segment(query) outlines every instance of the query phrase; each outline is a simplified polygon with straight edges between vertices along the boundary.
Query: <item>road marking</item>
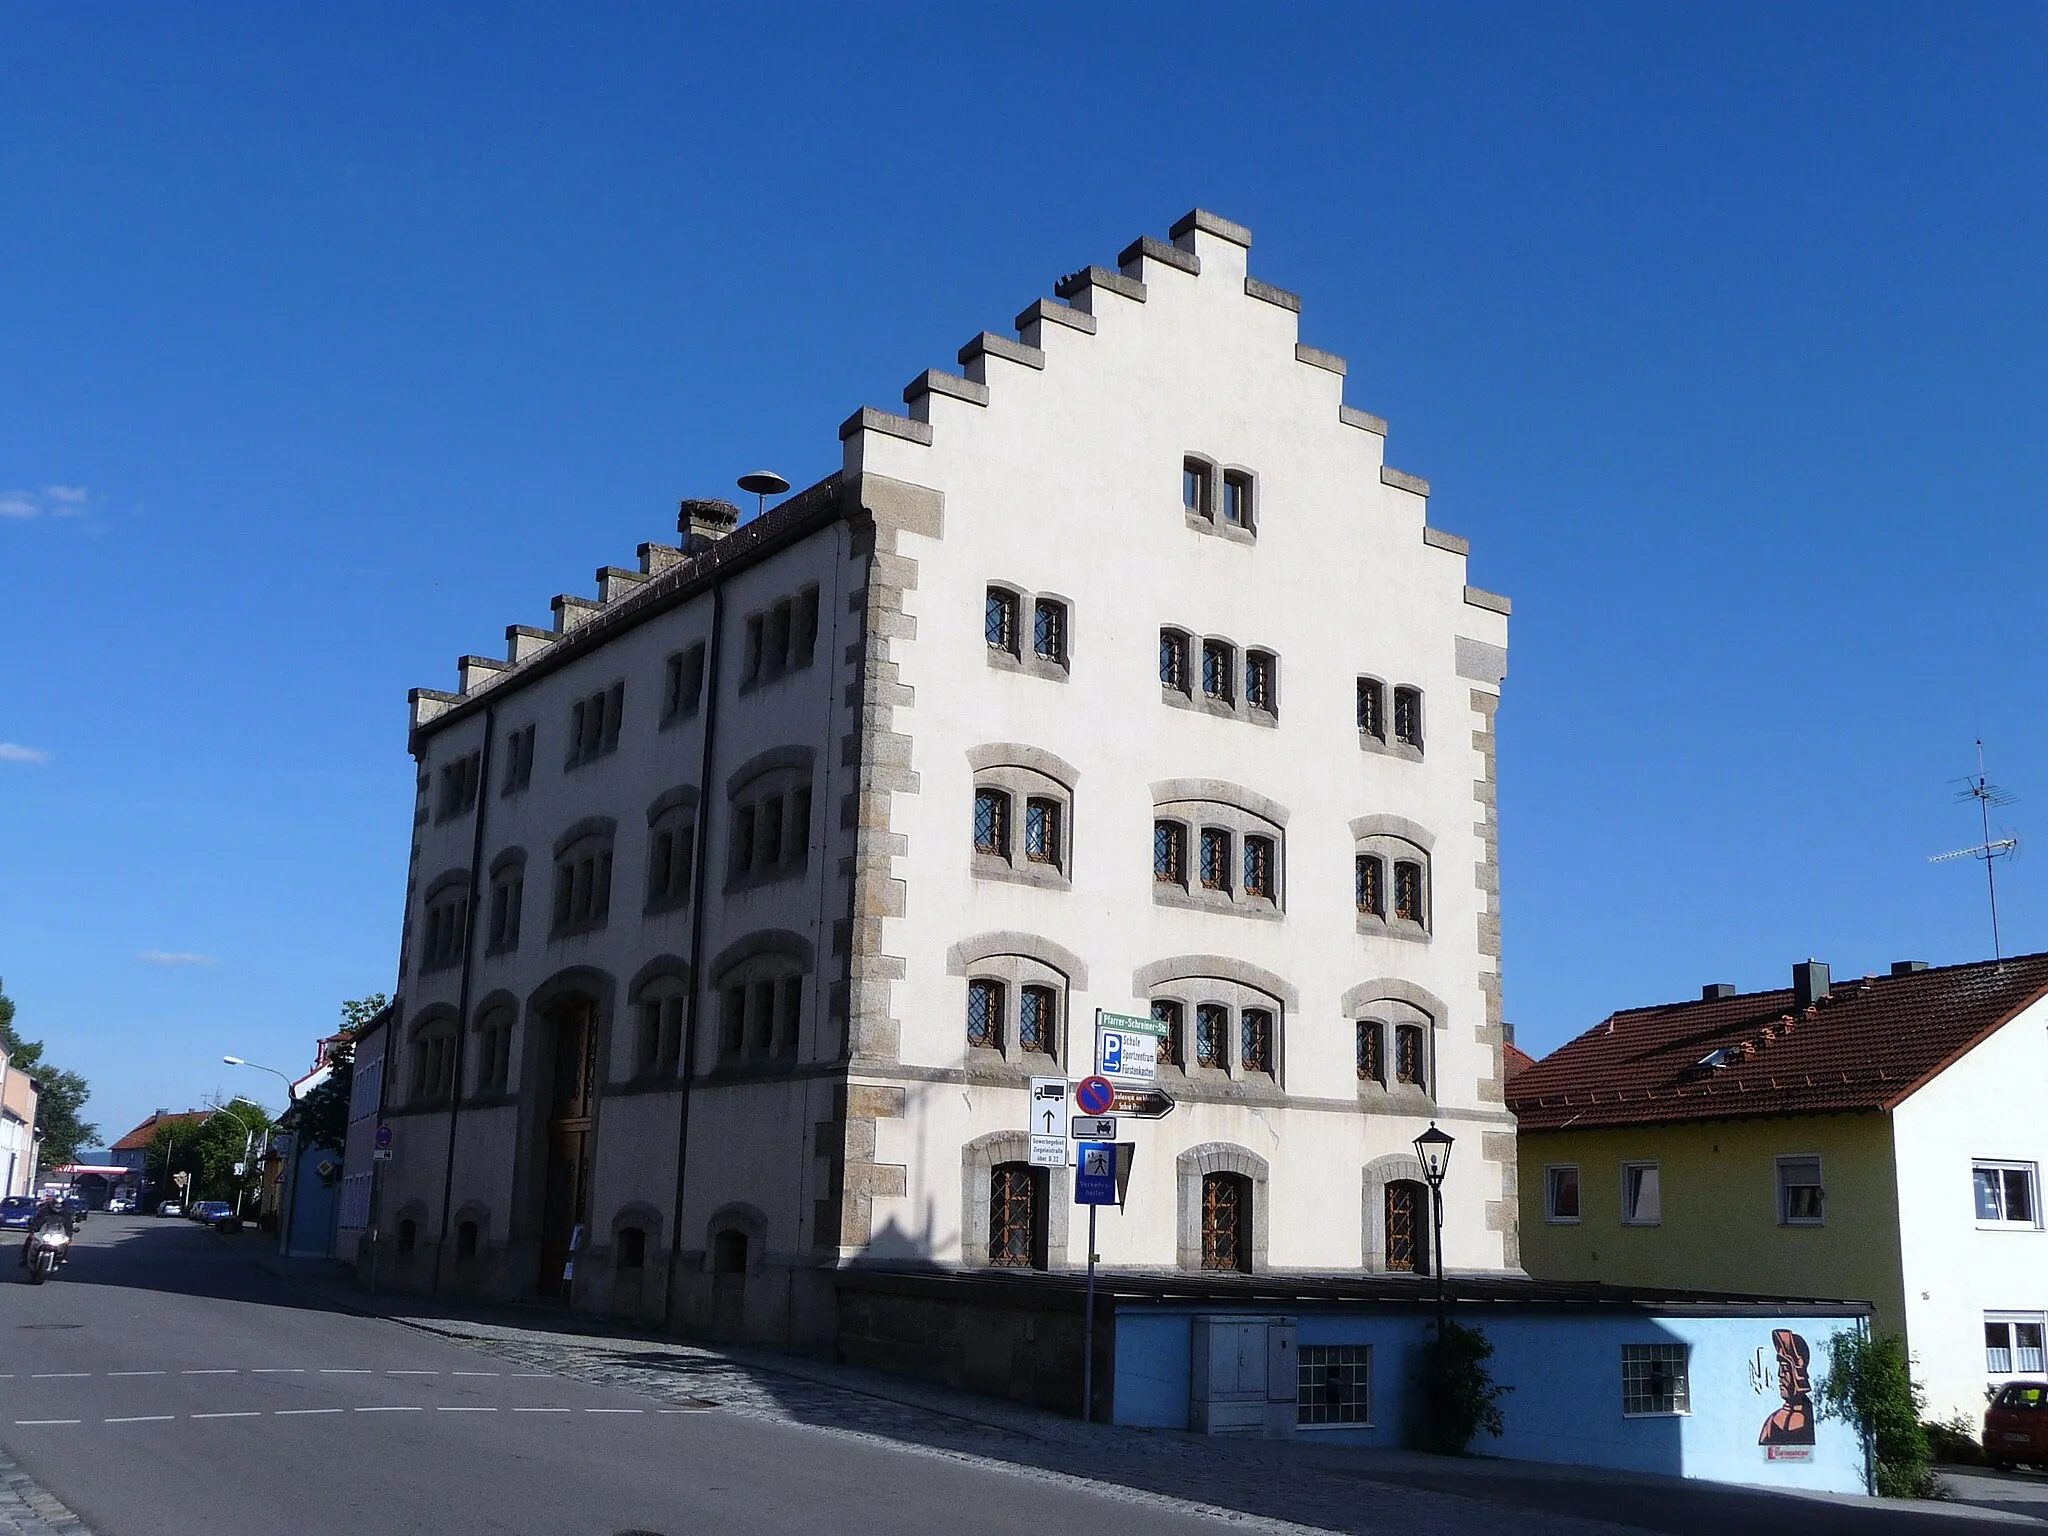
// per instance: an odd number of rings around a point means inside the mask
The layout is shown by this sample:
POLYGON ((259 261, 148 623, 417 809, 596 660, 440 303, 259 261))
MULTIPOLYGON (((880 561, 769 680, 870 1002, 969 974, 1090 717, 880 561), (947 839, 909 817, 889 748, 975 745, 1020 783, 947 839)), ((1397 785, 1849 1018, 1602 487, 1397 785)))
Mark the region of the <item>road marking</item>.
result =
POLYGON ((190 1416, 195 1420, 206 1419, 220 1419, 262 1416, 260 1411, 232 1411, 230 1412, 215 1412, 194 1414, 190 1416))
POLYGON ((15 1421, 17 1426, 73 1425, 79 1424, 83 1421, 78 1419, 48 1419, 44 1420, 27 1420, 15 1421))
POLYGON ((643 1414, 646 1410, 638 1408, 585 1408, 585 1412, 597 1414, 643 1414))
POLYGON ((498 1377, 501 1373, 497 1371, 452 1371, 451 1375, 459 1377, 498 1377))
POLYGON ((369 1368, 321 1368, 320 1374, 374 1374, 369 1368))
POLYGON ((554 1373, 539 1371, 532 1372, 522 1372, 510 1373, 513 1378, 549 1378, 554 1373))
POLYGON ((167 1375, 167 1370, 134 1370, 132 1371, 113 1371, 106 1373, 110 1377, 138 1377, 167 1375))
POLYGON ((237 1370, 233 1368, 205 1368, 201 1369, 189 1369, 181 1370, 180 1374, 191 1375, 238 1374, 237 1370))
POLYGON ((500 1411, 495 1406, 437 1406, 435 1411, 440 1412, 467 1413, 486 1413, 500 1411))
POLYGON ((569 1413, 574 1411, 567 1407, 514 1407, 511 1411, 517 1413, 569 1413))
POLYGON ((710 1407, 697 1407, 693 1408, 672 1408, 656 1410, 659 1414, 690 1414, 711 1412, 716 1410, 710 1407))
POLYGON ((384 1374, 391 1376, 430 1376, 439 1374, 438 1370, 388 1370, 384 1374))
POLYGON ((76 1379, 89 1377, 92 1373, 86 1372, 56 1372, 54 1373, 32 1373, 31 1379, 76 1379))
POLYGON ((340 1414, 346 1410, 338 1407, 328 1408, 307 1408, 287 1410, 274 1410, 275 1416, 297 1416, 327 1414, 340 1414))
POLYGON ((251 1374, 300 1374, 305 1373, 305 1368, 252 1368, 251 1374))
POLYGON ((369 1413, 390 1412, 414 1412, 423 1411, 422 1407, 415 1405, 385 1406, 357 1407, 352 1411, 369 1413))
POLYGON ((161 1415, 136 1416, 128 1417, 112 1417, 104 1419, 102 1423, 111 1424, 120 1424, 144 1422, 154 1422, 173 1421, 176 1415, 161 1415))

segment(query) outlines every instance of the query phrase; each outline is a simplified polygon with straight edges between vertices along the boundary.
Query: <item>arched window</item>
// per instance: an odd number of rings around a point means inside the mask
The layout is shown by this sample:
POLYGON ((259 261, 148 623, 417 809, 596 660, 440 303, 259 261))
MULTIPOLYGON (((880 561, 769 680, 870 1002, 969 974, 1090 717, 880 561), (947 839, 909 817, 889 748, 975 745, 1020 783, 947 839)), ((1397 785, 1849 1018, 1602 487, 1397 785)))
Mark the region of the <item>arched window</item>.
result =
POLYGON ((555 877, 552 916, 552 935, 556 937, 604 928, 608 917, 613 860, 614 823, 609 818, 589 818, 570 829, 555 845, 555 877))
POLYGON ((969 1047, 996 1050, 1001 1050, 1004 988, 1000 981, 978 977, 969 981, 966 1023, 966 1036, 969 1047))
MULTIPOLYGON (((734 942, 711 965, 717 1009, 717 1048, 721 1067, 772 1059, 786 1062, 798 1056, 811 961, 810 945, 799 935, 778 930, 765 930, 734 942)), ((678 1062, 683 1029, 689 1027, 685 1000, 673 1038, 678 1062)), ((666 1050, 668 1018, 665 998, 662 1025, 666 1050)))
POLYGON ((1385 1085, 1385 1023, 1379 1020, 1361 1020, 1356 1024, 1357 1040, 1357 1077, 1363 1083, 1385 1085))
POLYGON ((1010 796, 1000 789, 983 788, 976 791, 974 810, 974 847, 977 855, 1008 859, 1010 846, 1010 796))
POLYGON ((474 1091, 481 1096, 505 1093, 508 1084, 515 1013, 511 1005, 501 1003, 487 1006, 476 1025, 475 1036, 476 1067, 474 1091))
POLYGON ((1020 1050, 1056 1056, 1056 1041, 1058 994, 1053 988, 1040 985, 1027 985, 1021 990, 1018 1038, 1020 1050))
POLYGON ((749 1253, 749 1236, 743 1231, 729 1229, 718 1232, 713 1238, 713 1275, 745 1275, 748 1269, 749 1253))
POLYGON ((1373 816, 1354 820, 1354 889, 1358 932, 1426 940, 1431 929, 1429 832, 1399 818, 1373 816))
POLYGON ((456 1258, 461 1259, 475 1258, 478 1249, 479 1227, 475 1220, 465 1220, 457 1224, 456 1239, 456 1258))
POLYGON ((1228 1067, 1228 1009, 1216 1004, 1201 1004, 1196 1010, 1195 1049, 1197 1066, 1221 1069, 1228 1067))
POLYGON ((1162 999, 1151 1001, 1150 1010, 1152 1019, 1164 1027, 1165 1033, 1158 1038, 1156 1049, 1157 1064, 1163 1068, 1184 1065, 1184 1049, 1182 1040, 1184 1009, 1178 1000, 1162 999))
POLYGON ((416 1251, 418 1230, 418 1222, 410 1217, 399 1220, 397 1238, 398 1252, 403 1255, 409 1255, 416 1251))
POLYGON ((727 781, 729 809, 727 891, 799 877, 807 870, 812 830, 814 751, 804 747, 774 748, 742 765, 727 781))
POLYGON ((1075 769, 1049 753, 1022 743, 992 743, 972 749, 969 756, 973 769, 972 872, 977 877, 1066 890, 1071 866, 1075 769))
POLYGON ((410 1102, 416 1104, 432 1103, 450 1097, 455 1090, 456 1024, 452 1018, 436 1016, 420 1022, 415 1028, 411 1044, 411 1083, 410 1102))
POLYGON ((1434 1020, 1417 1005, 1398 998, 1381 997, 1352 1002, 1356 1017, 1358 1076, 1361 1091, 1386 1091, 1397 1095, 1430 1094, 1434 1072, 1433 1049, 1434 1020))
POLYGON ((1273 1075, 1274 1016, 1268 1009, 1243 1009, 1240 1016, 1240 1066, 1244 1072, 1273 1075))
POLYGON ((1245 788, 1207 781, 1176 780, 1155 784, 1153 900, 1157 903, 1273 920, 1282 916, 1285 888, 1284 808, 1245 788))
POLYGON ((515 950, 519 942, 523 902, 525 854, 523 849, 513 848, 500 853, 490 866, 489 924, 487 938, 487 952, 494 954, 515 950))
POLYGON ((1061 1026, 1070 979, 1047 961, 1027 954, 1003 953, 983 956, 967 963, 964 1027, 965 1043, 970 1052, 989 1052, 1037 1071, 1047 1070, 1061 1058, 1061 1026))
POLYGON ((636 1078, 670 1077, 679 1070, 690 992, 687 976, 676 972, 658 974, 640 984, 633 995, 635 1021, 632 1072, 636 1078))
POLYGON ((1428 1090, 1428 1068, 1424 1029, 1420 1025, 1405 1024, 1395 1027, 1395 1082, 1428 1090))
POLYGON ((1385 1193, 1385 1266, 1388 1271, 1428 1274, 1429 1192, 1425 1184, 1403 1180, 1388 1183, 1385 1193))
POLYGON ((461 964, 467 936, 469 874, 467 870, 450 870, 437 877, 427 889, 423 899, 418 934, 418 967, 423 972, 461 964))
POLYGON ((990 1189, 988 1261, 991 1266, 1017 1268, 1047 1268, 1045 1228, 1044 1174, 1026 1164, 1011 1162, 997 1165, 992 1171, 990 1189))
POLYGON ((616 1235, 616 1267, 622 1270, 637 1270, 645 1267, 646 1235, 642 1228, 635 1226, 627 1226, 619 1229, 616 1235))
POLYGON ((645 910, 650 913, 674 910, 686 906, 691 898, 697 848, 697 792, 693 786, 677 786, 656 799, 648 809, 649 842, 645 910))
POLYGON ((1251 1203, 1252 1195, 1250 1181, 1234 1173, 1214 1173, 1203 1176, 1201 1188, 1201 1265, 1203 1269, 1248 1272, 1250 1268, 1251 1203))

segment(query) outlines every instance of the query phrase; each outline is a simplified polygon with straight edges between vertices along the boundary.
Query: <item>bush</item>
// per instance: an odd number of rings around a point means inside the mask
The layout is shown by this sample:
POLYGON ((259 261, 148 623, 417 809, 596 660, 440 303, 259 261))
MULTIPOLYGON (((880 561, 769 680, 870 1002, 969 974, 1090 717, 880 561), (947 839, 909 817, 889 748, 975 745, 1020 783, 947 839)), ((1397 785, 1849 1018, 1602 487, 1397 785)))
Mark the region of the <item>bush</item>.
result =
POLYGON ((1981 1466, 1987 1464, 1987 1456, 1978 1438, 1978 1432, 1965 1415, 1958 1413, 1945 1422, 1924 1422, 1921 1427, 1926 1436, 1934 1462, 1955 1465, 1981 1466))
POLYGON ((1423 1347, 1419 1370, 1412 1379, 1417 1389, 1417 1412, 1411 1433, 1412 1443, 1419 1449, 1449 1455, 1464 1455, 1481 1429, 1494 1438, 1502 1435, 1505 1421, 1496 1402, 1513 1388, 1495 1383, 1486 1364, 1495 1348, 1481 1330, 1448 1321, 1442 1338, 1432 1338, 1423 1347))
POLYGON ((1856 1425, 1875 1468, 1876 1491, 1883 1496, 1905 1498, 1939 1498, 1941 1489, 1931 1469, 1929 1438, 1919 1418, 1925 1395, 1911 1379, 1909 1360, 1903 1339, 1896 1335, 1869 1337, 1842 1331, 1832 1337, 1828 1375, 1821 1392, 1820 1414, 1856 1425))

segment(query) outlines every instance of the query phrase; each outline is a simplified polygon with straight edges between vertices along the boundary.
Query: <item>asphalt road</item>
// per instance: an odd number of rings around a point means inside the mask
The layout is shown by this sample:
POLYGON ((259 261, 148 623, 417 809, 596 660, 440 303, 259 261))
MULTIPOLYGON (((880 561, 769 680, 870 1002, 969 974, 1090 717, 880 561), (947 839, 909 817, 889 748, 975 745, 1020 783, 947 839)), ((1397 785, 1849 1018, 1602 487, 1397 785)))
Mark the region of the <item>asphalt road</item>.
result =
POLYGON ((581 1536, 782 1531, 887 1533, 1109 1531, 1125 1536, 1217 1530, 1212 1520, 771 1422, 671 1407, 645 1397, 532 1371, 398 1324, 325 1308, 240 1258, 232 1245, 261 1239, 219 1237, 187 1222, 98 1215, 84 1225, 67 1269, 40 1289, 18 1281, 10 1246, 0 1269, 0 1445, 101 1536, 398 1536, 414 1532, 581 1536))

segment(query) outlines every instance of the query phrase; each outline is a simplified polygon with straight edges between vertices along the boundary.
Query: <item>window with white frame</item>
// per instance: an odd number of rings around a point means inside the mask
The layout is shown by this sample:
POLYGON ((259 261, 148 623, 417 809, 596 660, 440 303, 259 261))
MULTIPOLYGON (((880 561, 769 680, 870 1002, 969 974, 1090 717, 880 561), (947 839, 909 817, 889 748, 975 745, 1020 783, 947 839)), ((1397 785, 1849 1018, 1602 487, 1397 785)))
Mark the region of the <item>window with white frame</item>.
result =
POLYGON ((1622 1165, 1622 1220, 1624 1225, 1656 1225, 1661 1223, 1661 1178, 1659 1165, 1654 1162, 1630 1162, 1622 1165))
POLYGON ((1547 1222, 1569 1224, 1578 1222, 1581 1218, 1579 1169, 1577 1165, 1551 1165, 1544 1169, 1544 1215, 1547 1222))
POLYGON ((1625 1417, 1686 1415, 1690 1412, 1689 1383, 1689 1346, 1679 1343, 1624 1344, 1622 1345, 1622 1397, 1625 1417))
POLYGON ((1987 1375, 2040 1375, 2044 1367, 2042 1313, 1986 1313, 1984 1324, 1987 1375))
POLYGON ((1372 1346, 1365 1344, 1343 1345, 1301 1345, 1297 1352, 1297 1423, 1302 1426, 1329 1425, 1362 1425, 1371 1423, 1371 1374, 1372 1346))
POLYGON ((2005 1162, 1977 1161, 1972 1164, 1976 1217, 1979 1225, 2031 1230, 2040 1228, 2037 1175, 2037 1165, 2030 1162, 2005 1162))
POLYGON ((1777 1217, 1779 1224, 1790 1226, 1818 1226, 1824 1223, 1824 1195, 1821 1160, 1817 1155, 1780 1156, 1776 1160, 1776 1183, 1777 1217))

